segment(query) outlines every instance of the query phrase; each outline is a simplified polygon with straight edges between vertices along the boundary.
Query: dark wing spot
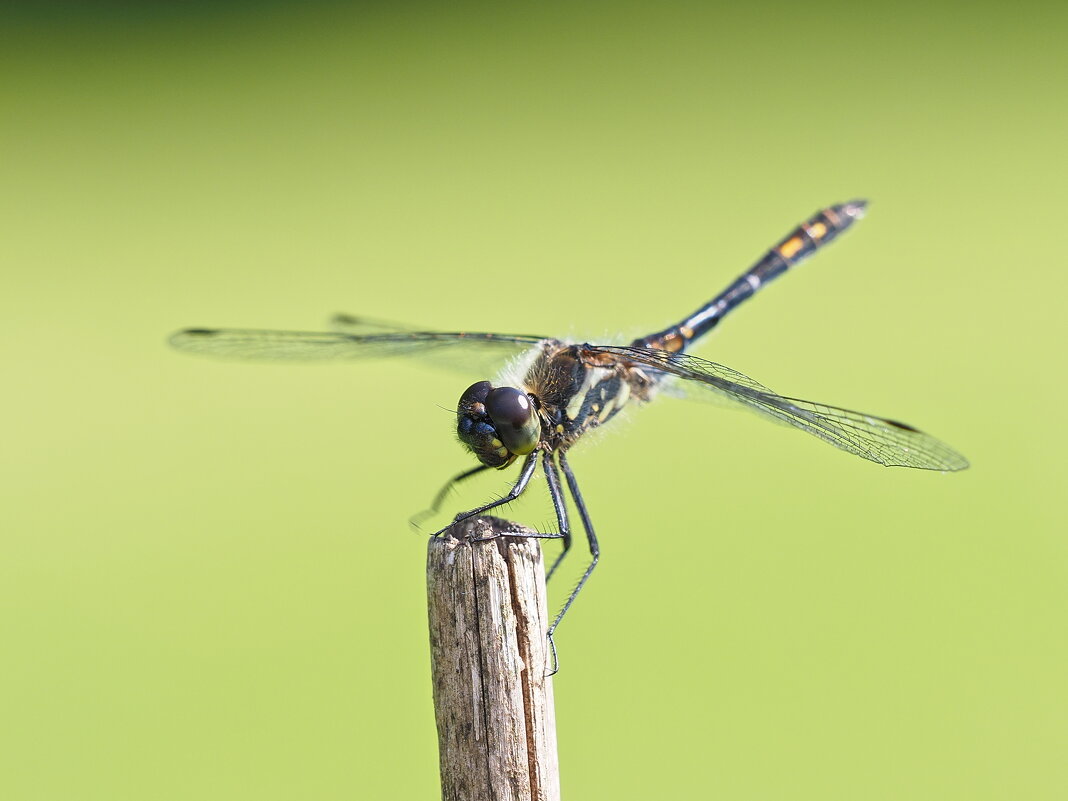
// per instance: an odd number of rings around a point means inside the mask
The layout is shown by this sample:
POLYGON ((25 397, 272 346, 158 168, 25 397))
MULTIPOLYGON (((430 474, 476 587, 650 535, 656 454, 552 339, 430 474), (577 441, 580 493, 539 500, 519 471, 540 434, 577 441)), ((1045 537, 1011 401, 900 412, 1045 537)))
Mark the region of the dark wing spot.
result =
POLYGON ((906 431, 917 433, 922 433, 916 428, 912 426, 902 422, 894 420, 888 419, 887 418, 886 422, 893 426, 906 431))
POLYGON ((218 333, 218 330, 212 329, 186 329, 181 332, 181 335, 190 336, 213 336, 218 333))

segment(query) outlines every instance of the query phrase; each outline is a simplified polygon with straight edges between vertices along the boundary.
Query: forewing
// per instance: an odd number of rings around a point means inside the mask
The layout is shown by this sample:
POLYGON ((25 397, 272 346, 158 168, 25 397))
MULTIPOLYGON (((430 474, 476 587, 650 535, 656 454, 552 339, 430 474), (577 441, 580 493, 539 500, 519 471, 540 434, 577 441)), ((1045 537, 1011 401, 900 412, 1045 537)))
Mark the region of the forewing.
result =
POLYGON ((332 331, 356 335, 405 332, 411 333, 418 330, 409 325, 362 316, 351 315, 343 313, 333 315, 329 322, 329 327, 332 331))
POLYGON ((434 366, 469 372, 481 376, 492 373, 506 360, 538 344, 544 338, 527 335, 509 335, 473 332, 381 331, 382 326, 376 325, 379 333, 357 334, 338 332, 309 332, 248 329, 187 329, 171 336, 169 343, 179 350, 224 358, 293 361, 356 360, 393 357, 412 357, 434 366))
POLYGON ((705 394, 742 406, 815 435, 838 448, 882 465, 946 471, 962 470, 969 465, 963 456, 941 441, 904 423, 826 404, 778 395, 754 380, 725 366, 687 354, 675 354, 644 348, 596 346, 593 350, 614 354, 651 370, 656 374, 678 378, 678 389, 689 396, 698 397, 705 394))

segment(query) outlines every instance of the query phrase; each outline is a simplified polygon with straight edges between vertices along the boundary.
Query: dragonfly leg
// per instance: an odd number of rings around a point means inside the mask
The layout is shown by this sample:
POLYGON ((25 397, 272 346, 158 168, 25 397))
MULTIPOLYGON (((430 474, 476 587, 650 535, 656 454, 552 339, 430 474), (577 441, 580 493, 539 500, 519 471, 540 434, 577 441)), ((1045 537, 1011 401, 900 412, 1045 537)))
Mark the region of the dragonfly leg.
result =
POLYGON ((509 492, 503 497, 489 503, 465 512, 458 514, 450 525, 443 528, 433 534, 434 537, 440 537, 456 523, 477 516, 497 507, 511 502, 517 499, 527 487, 537 466, 539 451, 535 450, 527 456, 519 477, 509 492))
POLYGON ((549 675, 555 674, 559 669, 559 663, 553 638, 554 633, 563 618, 588 580, 599 560, 599 545, 583 499, 574 475, 569 465, 565 453, 559 452, 559 462, 567 481, 570 492, 575 503, 587 537, 590 552, 591 560, 583 574, 557 614, 547 631, 552 657, 553 664, 549 675))
POLYGON ((409 520, 409 524, 414 531, 420 531, 422 522, 434 516, 439 512, 441 505, 454 486, 470 477, 489 469, 487 465, 480 465, 453 476, 438 492, 431 503, 430 507, 413 515, 409 520))
MULTIPOLYGON (((572 539, 566 503, 557 467, 550 452, 543 455, 543 466, 550 495, 558 521, 560 533, 500 532, 486 537, 478 538, 472 541, 482 541, 502 536, 512 536, 524 538, 547 539, 564 539, 564 550, 555 559, 546 576, 546 582, 552 575, 571 546, 572 539)), ((552 634, 562 615, 562 611, 547 632, 547 636, 551 657, 551 665, 547 675, 554 675, 559 669, 558 654, 552 634)), ((577 587, 567 602, 564 612, 578 592, 577 587)), ((584 582, 593 566, 590 566, 582 580, 584 582)))
MULTIPOLYGON (((555 509, 560 530, 559 532, 501 532, 485 537, 475 538, 471 541, 483 541, 501 536, 509 536, 519 538, 546 539, 563 539, 565 551, 569 548, 572 540, 565 500, 561 488, 559 476, 550 454, 546 454, 543 458, 543 465, 551 498, 555 509)), ((546 576, 546 581, 550 577, 562 558, 562 553, 554 561, 546 576)))
POLYGON ((559 525, 560 536, 563 540, 563 550, 556 557, 547 572, 546 577, 547 583, 555 572, 570 549, 572 540, 565 499, 561 487, 558 470, 551 456, 547 454, 543 460, 543 464, 551 498, 559 525))

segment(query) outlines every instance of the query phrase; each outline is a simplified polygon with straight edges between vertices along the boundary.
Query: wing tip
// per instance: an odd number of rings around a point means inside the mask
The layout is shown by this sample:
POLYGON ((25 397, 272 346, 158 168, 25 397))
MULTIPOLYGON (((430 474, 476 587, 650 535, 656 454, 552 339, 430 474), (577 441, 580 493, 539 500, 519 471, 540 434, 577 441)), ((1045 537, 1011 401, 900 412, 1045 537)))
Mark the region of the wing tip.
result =
POLYGON ((969 460, 959 454, 956 454, 956 459, 946 468, 945 472, 959 472, 967 469, 971 467, 969 460))
POLYGON ((927 453, 923 459, 897 458, 891 458, 885 461, 877 457, 866 457, 881 464, 886 467, 900 467, 946 473, 953 473, 963 471, 971 466, 969 460, 958 453, 947 448, 947 452, 939 454, 927 453))
POLYGON ((197 328, 186 328, 172 334, 168 337, 167 342, 172 348, 184 349, 189 345, 215 336, 219 333, 219 329, 197 328))

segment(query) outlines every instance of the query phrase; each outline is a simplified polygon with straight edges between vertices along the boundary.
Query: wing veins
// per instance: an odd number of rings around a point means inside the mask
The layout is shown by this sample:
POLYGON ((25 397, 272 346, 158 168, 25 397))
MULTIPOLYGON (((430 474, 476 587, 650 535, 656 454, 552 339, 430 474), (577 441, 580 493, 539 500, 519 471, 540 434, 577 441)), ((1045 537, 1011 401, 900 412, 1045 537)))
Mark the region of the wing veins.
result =
POLYGON ((882 417, 826 404, 778 395, 758 382, 726 366, 686 354, 631 347, 591 346, 596 350, 606 351, 623 357, 661 373, 693 382, 697 385, 714 391, 720 396, 814 435, 836 447, 879 464, 948 471, 964 469, 968 464, 964 457, 939 440, 921 431, 882 417))
POLYGON ((479 332, 451 332, 398 330, 361 333, 268 330, 264 329, 186 329, 171 336, 169 343, 177 349, 214 357, 290 361, 350 360, 404 356, 424 359, 437 366, 455 369, 496 366, 501 362, 543 341, 543 337, 528 335, 508 335, 479 332))

